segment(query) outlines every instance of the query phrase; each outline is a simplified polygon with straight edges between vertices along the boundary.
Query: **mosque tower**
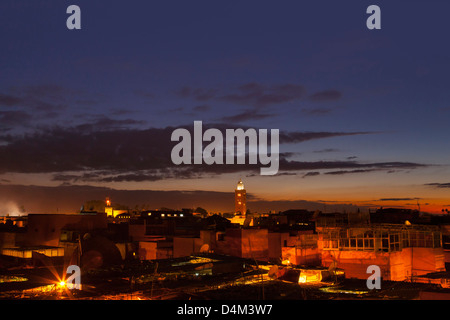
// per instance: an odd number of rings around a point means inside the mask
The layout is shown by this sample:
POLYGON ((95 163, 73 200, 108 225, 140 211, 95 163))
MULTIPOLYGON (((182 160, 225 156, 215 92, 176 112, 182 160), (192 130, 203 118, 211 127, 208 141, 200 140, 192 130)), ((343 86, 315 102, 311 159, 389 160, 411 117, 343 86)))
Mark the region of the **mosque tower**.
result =
POLYGON ((244 187, 244 185, 241 179, 240 179, 235 190, 235 214, 238 214, 245 215, 247 210, 246 205, 246 191, 244 187))

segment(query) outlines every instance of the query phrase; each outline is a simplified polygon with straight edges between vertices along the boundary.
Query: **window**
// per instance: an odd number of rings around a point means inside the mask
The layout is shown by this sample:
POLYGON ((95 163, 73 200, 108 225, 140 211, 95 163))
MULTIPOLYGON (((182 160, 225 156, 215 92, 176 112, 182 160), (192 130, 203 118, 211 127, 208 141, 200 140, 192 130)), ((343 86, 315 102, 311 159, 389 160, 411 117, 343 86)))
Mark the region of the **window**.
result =
POLYGON ((349 239, 347 238, 341 238, 340 241, 340 247, 343 248, 349 248, 349 239))
POLYGON ((399 251, 400 249, 400 238, 399 234, 390 234, 389 237, 389 250, 392 251, 399 251))
POLYGON ((364 239, 364 250, 373 250, 374 246, 374 240, 372 239, 364 239))
POLYGON ((357 239, 357 248, 358 250, 362 250, 363 248, 363 239, 359 238, 361 239, 357 239))
POLYGON ((381 249, 382 251, 386 251, 387 252, 389 248, 389 242, 388 238, 382 238, 381 245, 381 249))
POLYGON ((436 248, 441 247, 441 237, 439 232, 434 232, 433 235, 433 247, 436 248))

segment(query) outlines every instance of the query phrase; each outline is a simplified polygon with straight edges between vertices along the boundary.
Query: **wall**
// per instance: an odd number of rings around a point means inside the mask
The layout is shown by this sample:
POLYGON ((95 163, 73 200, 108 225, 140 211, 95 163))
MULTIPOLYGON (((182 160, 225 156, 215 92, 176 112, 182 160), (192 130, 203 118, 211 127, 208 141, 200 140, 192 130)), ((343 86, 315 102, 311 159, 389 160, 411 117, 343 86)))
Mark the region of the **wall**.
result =
POLYGON ((15 247, 16 245, 16 239, 19 234, 20 233, 14 232, 0 232, 0 249, 4 248, 8 248, 15 247))
POLYGON ((157 243, 155 242, 139 242, 139 244, 138 255, 140 260, 152 260, 156 259, 157 255, 157 243))
POLYGON ((290 240, 289 233, 285 232, 284 233, 280 232, 269 232, 268 235, 268 250, 269 258, 273 260, 277 260, 282 258, 282 248, 284 245, 285 240, 287 244, 290 245, 290 240))
POLYGON ((58 246, 59 244, 61 229, 81 230, 86 232, 98 229, 107 229, 107 220, 105 212, 94 215, 70 214, 28 214, 28 225, 24 240, 20 245, 27 246, 38 246, 42 245, 51 246, 58 246))
POLYGON ((242 257, 260 260, 269 260, 268 229, 242 229, 242 257))
POLYGON ((432 272, 441 271, 445 271, 444 257, 442 248, 404 248, 401 252, 392 252, 390 257, 391 273, 391 279, 395 281, 401 281, 411 277, 411 272, 415 275, 423 275, 432 272), (414 264, 411 267, 411 258, 414 264))
POLYGON ((308 248, 286 247, 282 247, 282 260, 289 260, 290 263, 294 265, 317 266, 321 264, 321 256, 319 253, 317 248, 308 248))
POLYGON ((227 255, 238 257, 242 257, 242 247, 241 243, 242 241, 241 237, 242 237, 241 229, 235 228, 227 229, 224 236, 224 240, 218 240, 215 242, 215 246, 213 250, 217 253, 227 255))
POLYGON ((129 223, 128 226, 128 234, 131 242, 132 241, 144 241, 146 238, 145 234, 146 232, 146 228, 145 224, 133 224, 129 223))
POLYGON ((411 269, 413 269, 414 275, 422 275, 427 273, 445 270, 443 252, 442 248, 414 248, 412 255, 411 248, 405 248, 401 251, 395 252, 375 252, 353 251, 322 251, 322 265, 328 267, 333 261, 337 261, 337 267, 344 269, 347 278, 351 278, 366 279, 370 275, 366 273, 368 266, 373 265, 380 266, 383 280, 402 281, 411 276, 411 269), (411 257, 413 260, 413 268, 411 268, 411 257))
POLYGON ((175 258, 187 256, 191 255, 191 254, 200 252, 200 249, 202 245, 203 244, 202 239, 193 237, 174 237, 173 240, 173 257, 175 258))
POLYGON ((168 259, 173 257, 173 250, 171 242, 165 241, 140 241, 138 249, 138 255, 140 260, 168 259))
POLYGON ((215 241, 215 246, 210 249, 214 250, 217 253, 231 256, 261 260, 265 261, 269 260, 269 238, 267 229, 255 229, 251 228, 249 229, 231 228, 226 230, 224 240, 215 241))
POLYGON ((381 270, 381 275, 384 280, 390 280, 390 276, 389 253, 382 252, 376 253, 375 252, 353 251, 324 250, 322 253, 322 266, 329 267, 335 260, 337 263, 336 267, 344 269, 346 278, 368 279, 369 274, 366 273, 368 266, 373 265, 379 266, 381 270))

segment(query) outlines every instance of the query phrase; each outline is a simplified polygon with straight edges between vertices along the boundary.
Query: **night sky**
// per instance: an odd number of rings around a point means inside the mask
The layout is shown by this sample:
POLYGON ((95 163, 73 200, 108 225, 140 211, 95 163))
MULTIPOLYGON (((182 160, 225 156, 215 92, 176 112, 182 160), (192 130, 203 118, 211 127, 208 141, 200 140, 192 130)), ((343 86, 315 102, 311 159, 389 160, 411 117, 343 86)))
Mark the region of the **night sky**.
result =
MULTIPOLYGON (((362 0, 322 1, 121 1, 1 0, 0 5, 0 178, 2 190, 19 186, 55 187, 92 186, 128 190, 233 192, 240 177, 252 199, 268 201, 303 200, 330 203, 351 203, 363 206, 406 206, 436 213, 450 206, 450 150, 449 146, 450 128, 450 44, 448 40, 450 1, 366 1, 362 0), (179 127, 192 128, 194 120, 202 120, 205 127, 280 129, 280 170, 276 176, 260 176, 259 165, 207 165, 175 166, 170 159, 170 151, 176 143, 170 141, 171 132, 179 127), (81 30, 68 30, 66 9, 71 3, 81 7, 81 30), (381 30, 368 30, 366 9, 371 3, 381 7, 381 30)), ((22 204, 38 211, 53 210, 54 206, 47 202, 39 205, 22 204)), ((1 197, 4 202, 21 200, 1 197)), ((171 204, 178 206, 176 196, 171 204)))

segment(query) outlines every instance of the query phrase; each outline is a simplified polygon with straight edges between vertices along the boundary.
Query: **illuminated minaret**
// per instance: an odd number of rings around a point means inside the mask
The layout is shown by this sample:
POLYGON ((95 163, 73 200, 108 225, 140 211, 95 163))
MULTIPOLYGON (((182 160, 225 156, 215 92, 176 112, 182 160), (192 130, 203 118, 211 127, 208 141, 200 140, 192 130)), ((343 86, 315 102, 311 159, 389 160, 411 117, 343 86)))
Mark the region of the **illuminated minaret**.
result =
POLYGON ((240 214, 245 215, 246 213, 246 191, 244 187, 244 185, 241 179, 240 179, 237 185, 235 192, 235 214, 240 214))
POLYGON ((113 216, 113 209, 111 205, 111 202, 108 196, 106 199, 105 208, 105 212, 109 218, 109 216, 113 216))

